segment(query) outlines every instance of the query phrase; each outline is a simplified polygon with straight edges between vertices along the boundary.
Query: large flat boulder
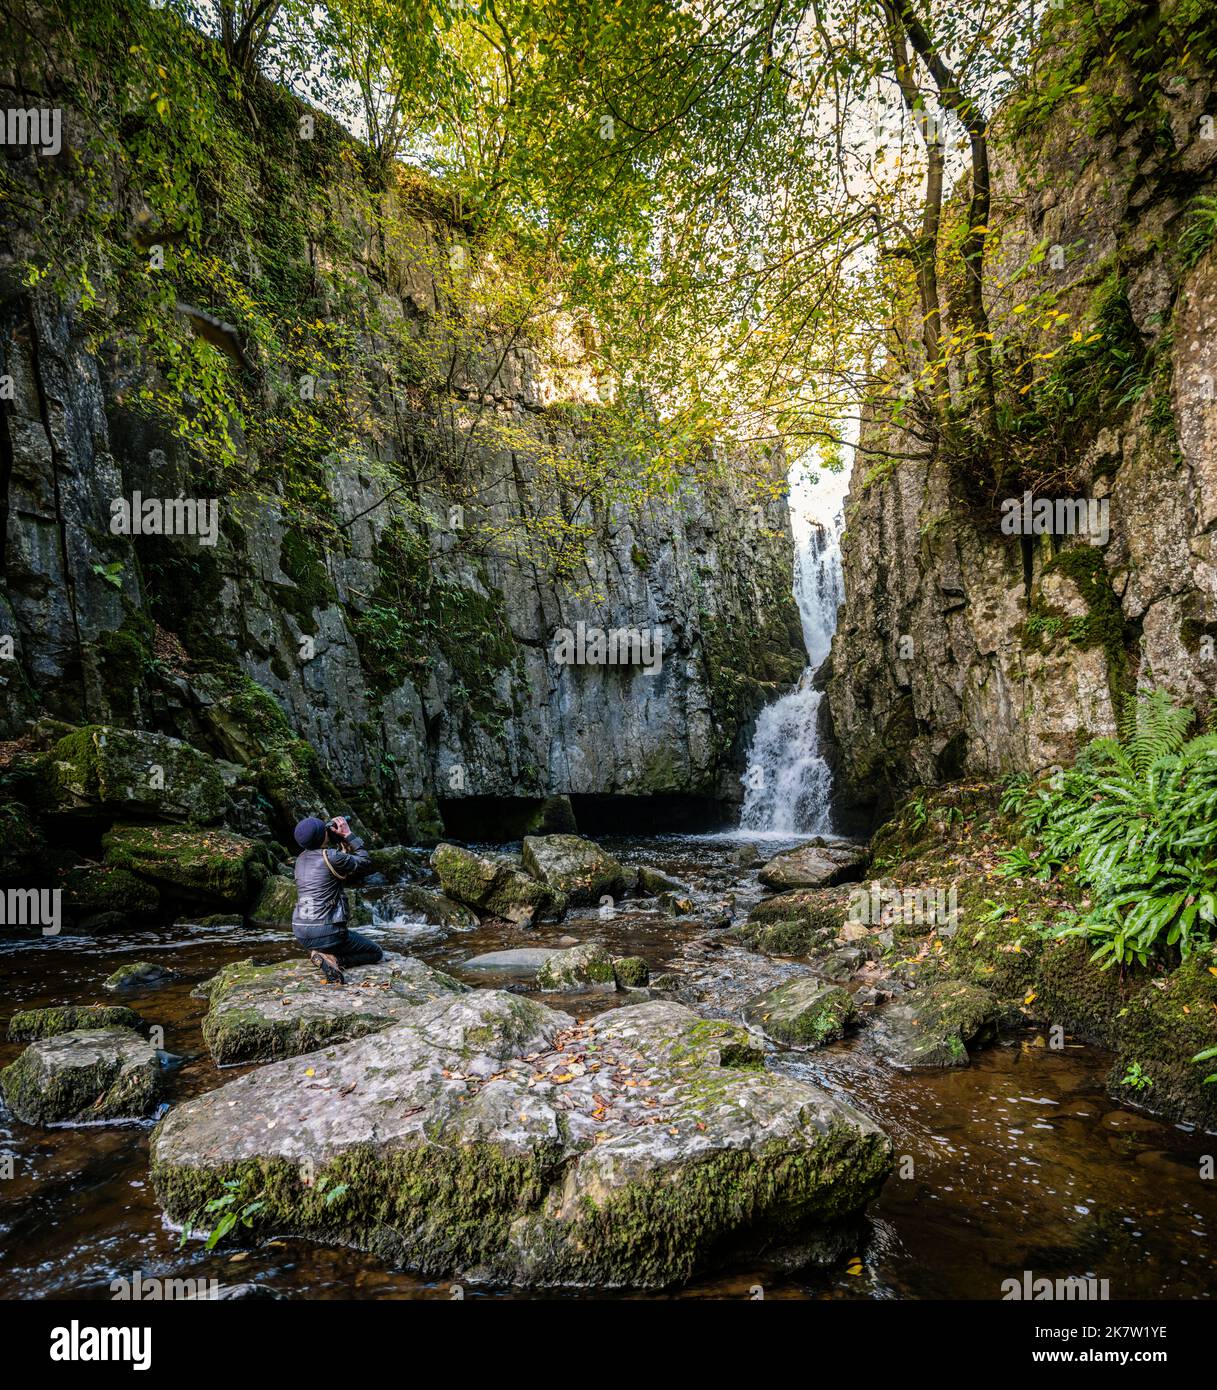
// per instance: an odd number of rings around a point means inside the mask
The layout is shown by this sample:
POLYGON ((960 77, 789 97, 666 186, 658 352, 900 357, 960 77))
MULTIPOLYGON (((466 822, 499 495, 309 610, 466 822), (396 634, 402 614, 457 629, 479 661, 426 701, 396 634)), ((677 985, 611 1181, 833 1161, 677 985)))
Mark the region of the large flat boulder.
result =
POLYGON ((545 884, 523 870, 519 861, 505 855, 482 854, 445 841, 432 852, 431 861, 445 895, 484 913, 518 922, 530 920, 534 915, 556 905, 563 905, 545 884))
POLYGON ((99 1028, 58 1033, 32 1042, 14 1062, 0 1073, 0 1089, 11 1112, 27 1124, 44 1126, 56 1123, 146 1118, 156 1107, 170 1066, 175 1060, 132 1030, 124 1028, 99 1028))
POLYGON ((543 836, 527 836, 522 843, 522 863, 527 872, 547 885, 556 896, 563 897, 569 906, 595 905, 605 896, 619 897, 625 891, 629 881, 625 870, 619 862, 593 841, 571 834, 555 834, 543 836))
POLYGON ((848 990, 811 977, 796 977, 750 999, 745 1006, 744 1015, 747 1022, 758 1028, 774 1041, 796 1047, 818 1047, 842 1037, 856 1014, 853 998, 848 990))
POLYGON ((819 845, 809 844, 777 854, 763 866, 758 875, 760 883, 775 889, 821 888, 858 878, 868 862, 868 853, 863 847, 851 845, 819 845))
POLYGON ((878 1015, 872 1035, 874 1044, 889 1062, 903 1068, 968 1066, 970 1047, 979 1047, 996 1035, 1002 1010, 994 996, 981 987, 957 980, 946 980, 914 990, 884 1008, 878 1015))
POLYGON ((152 1136, 152 1177, 158 1198, 171 1221, 206 1227, 206 1203, 230 1191, 240 1203, 260 1201, 245 1239, 290 1235, 367 1250, 401 1267, 471 1283, 657 1287, 676 1283, 733 1254, 781 1256, 798 1263, 837 1258, 856 1237, 852 1221, 880 1186, 890 1166, 891 1143, 870 1119, 809 1084, 764 1070, 758 1046, 738 1023, 705 1020, 675 1003, 651 1002, 607 1012, 585 1024, 511 993, 487 990, 436 999, 383 1033, 256 1070, 172 1110, 152 1136))
POLYGON ((204 1039, 217 1065, 288 1057, 313 1050, 329 1042, 341 1042, 383 1030, 399 1021, 410 1009, 427 1000, 463 992, 468 986, 410 956, 389 956, 377 964, 347 970, 345 986, 328 985, 317 968, 303 957, 262 966, 248 960, 227 965, 205 987, 210 1006, 203 1026, 204 1039))
POLYGON ((215 828, 199 829, 149 825, 116 825, 102 837, 105 863, 131 872, 179 894, 199 897, 227 906, 242 906, 251 901, 266 877, 272 861, 268 849, 259 842, 215 828))
POLYGON ((58 741, 50 756, 49 809, 57 813, 90 813, 101 810, 117 815, 139 815, 204 824, 220 819, 228 801, 222 775, 214 759, 178 739, 156 733, 93 725, 82 727, 58 741))

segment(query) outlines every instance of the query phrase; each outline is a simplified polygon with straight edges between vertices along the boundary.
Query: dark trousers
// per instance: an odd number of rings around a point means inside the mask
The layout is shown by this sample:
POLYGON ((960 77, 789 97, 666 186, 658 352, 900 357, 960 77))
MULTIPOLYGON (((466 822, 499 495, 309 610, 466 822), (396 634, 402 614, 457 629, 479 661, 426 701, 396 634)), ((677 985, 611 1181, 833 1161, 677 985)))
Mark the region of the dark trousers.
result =
POLYGON ((335 931, 327 931, 323 937, 309 941, 301 940, 300 944, 310 951, 317 950, 334 956, 341 968, 379 963, 385 957, 382 949, 367 937, 346 928, 340 928, 335 931))

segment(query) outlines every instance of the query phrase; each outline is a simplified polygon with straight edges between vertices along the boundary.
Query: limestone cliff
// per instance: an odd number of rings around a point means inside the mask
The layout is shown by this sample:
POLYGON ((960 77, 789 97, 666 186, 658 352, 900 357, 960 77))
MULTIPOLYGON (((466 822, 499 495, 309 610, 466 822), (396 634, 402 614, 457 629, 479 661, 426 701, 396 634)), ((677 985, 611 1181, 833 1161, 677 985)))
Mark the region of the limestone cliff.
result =
MULTIPOLYGON (((979 498, 942 450, 917 459, 918 441, 873 421, 849 491, 843 556, 845 596, 826 679, 842 809, 880 810, 910 786, 1068 763, 1088 736, 1114 731, 1120 693, 1138 683, 1162 686, 1203 711, 1217 681, 1217 420, 1213 386, 1217 371, 1217 255, 1212 248, 1211 195, 1217 171, 1212 82, 1185 57, 1171 76, 1153 77, 1146 98, 1123 53, 1095 76, 1092 91, 1064 99, 1038 120, 1004 118, 998 142, 989 301, 994 338, 1009 353, 1044 353, 1031 441, 1039 455, 1035 494, 1106 500, 1110 536, 1004 535, 998 505, 1024 488, 1002 447, 985 459, 987 495, 979 498)), ((1027 431, 1011 437, 1010 451, 1027 447, 1027 431)))
MULTIPOLYGON (((767 700, 797 676, 804 659, 792 589, 792 538, 779 487, 761 504, 721 457, 708 477, 685 476, 675 495, 644 494, 645 456, 612 460, 625 483, 607 503, 564 489, 558 461, 586 454, 601 396, 587 352, 546 353, 537 341, 488 327, 454 357, 444 392, 419 385, 413 359, 472 329, 453 305, 444 269, 465 231, 432 195, 413 197, 366 174, 358 148, 321 116, 315 141, 296 139, 297 103, 263 83, 253 116, 225 107, 223 141, 240 141, 221 176, 223 203, 208 234, 223 295, 210 303, 176 283, 178 319, 236 354, 259 403, 259 440, 239 440, 235 482, 220 496, 216 544, 191 536, 113 534, 116 499, 199 497, 201 485, 186 443, 140 405, 161 379, 96 308, 28 286, 18 273, 27 229, 19 225, 0 265, 0 369, 14 384, 0 420, 0 631, 13 637, 12 661, 0 661, 0 735, 16 737, 37 714, 172 733, 261 776, 296 778, 304 800, 331 791, 405 835, 437 834, 441 802, 568 793, 736 800, 751 720, 767 700), (360 439, 283 465, 291 486, 266 486, 264 467, 296 383, 279 381, 254 332, 226 318, 271 287, 321 330, 345 334, 376 367, 359 379, 360 439), (555 665, 554 634, 579 624, 662 632, 660 667, 555 665), (521 539, 527 523, 552 512, 579 540, 577 565, 549 571, 521 539), (303 523, 288 490, 304 487, 322 528, 303 523), (438 451, 439 423, 456 419, 454 450, 438 451)), ((148 210, 135 174, 126 174, 109 191, 113 240, 143 247, 148 210)), ((48 177, 64 188, 88 164, 94 114, 64 110, 65 151, 48 177)), ((45 175, 25 152, 9 168, 26 193, 50 200, 45 175)), ((37 98, 38 71, 16 67, 9 88, 37 98)), ((777 454, 751 466, 778 483, 784 465, 777 454)), ((315 435, 328 429, 320 377, 315 435)))

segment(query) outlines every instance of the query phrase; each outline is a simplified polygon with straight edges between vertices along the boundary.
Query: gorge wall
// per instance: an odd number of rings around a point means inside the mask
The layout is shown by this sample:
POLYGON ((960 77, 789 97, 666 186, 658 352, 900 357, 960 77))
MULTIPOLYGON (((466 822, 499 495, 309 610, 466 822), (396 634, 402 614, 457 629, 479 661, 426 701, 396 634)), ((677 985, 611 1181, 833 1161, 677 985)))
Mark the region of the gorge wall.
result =
POLYGON ((843 548, 845 598, 825 680, 842 813, 868 818, 911 787, 967 776, 988 777, 1069 763, 1087 737, 1115 732, 1121 694, 1139 685, 1160 686, 1203 712, 1217 687, 1217 432, 1217 254, 1213 249, 1211 199, 1217 172, 1211 77, 1186 61, 1148 80, 1130 64, 1093 55, 1089 96, 1071 95, 1037 118, 1003 121, 997 139, 988 304, 996 343, 1026 360, 1044 353, 1035 426, 1048 462, 1031 486, 1037 496, 1106 499, 1110 535, 1004 535, 998 505, 1024 488, 1003 457, 988 457, 988 496, 969 495, 949 457, 871 419, 852 478, 843 548))
MULTIPOLYGON (((441 356, 450 337, 472 331, 448 293, 445 268, 464 231, 435 201, 369 180, 358 147, 319 114, 315 140, 297 139, 302 106, 263 83, 253 119, 227 108, 218 146, 236 149, 221 175, 223 207, 251 209, 245 221, 219 212, 208 239, 224 275, 224 296, 204 302, 196 283, 174 285, 179 317, 239 356, 272 447, 286 387, 237 315, 242 303, 294 286, 295 308, 342 328, 378 367, 361 378, 362 447, 327 450, 321 404, 316 455, 294 465, 332 526, 302 525, 288 498, 263 482, 255 444, 241 439, 232 488, 218 499, 219 537, 113 534, 115 499, 199 497, 200 482, 186 443, 140 406, 158 371, 133 356, 101 308, 29 287, 18 273, 28 230, 19 224, 0 258, 0 371, 13 382, 0 425, 0 630, 12 638, 11 660, 0 661, 0 737, 38 739, 37 719, 125 726, 175 735, 233 764, 229 777, 255 820, 268 809, 279 825, 318 802, 379 819, 383 832, 424 839, 441 833, 441 805, 483 797, 608 796, 697 798, 709 806, 737 800, 750 727, 762 705, 799 674, 804 658, 792 588, 791 527, 779 485, 760 503, 722 458, 709 484, 685 477, 674 496, 644 494, 645 455, 613 463, 639 486, 603 503, 566 489, 554 461, 586 454, 601 393, 589 352, 576 340, 555 368, 527 335, 490 329, 453 357, 444 393, 422 390, 394 342, 441 356), (637 666, 556 665, 554 632, 577 625, 661 631, 663 663, 651 674, 637 666), (523 524, 550 511, 580 535, 574 572, 547 573, 520 537, 523 524), (456 457, 435 458, 436 423, 459 414, 456 457)), ((7 149, 9 177, 44 200, 47 181, 113 177, 91 151, 96 115, 66 108, 63 153, 35 172, 31 151, 7 149)), ((106 185, 111 241, 142 249, 155 237, 135 171, 106 185)), ((61 105, 63 96, 27 53, 3 75, 5 104, 61 105)), ((752 465, 780 484, 785 464, 777 454, 752 465)))

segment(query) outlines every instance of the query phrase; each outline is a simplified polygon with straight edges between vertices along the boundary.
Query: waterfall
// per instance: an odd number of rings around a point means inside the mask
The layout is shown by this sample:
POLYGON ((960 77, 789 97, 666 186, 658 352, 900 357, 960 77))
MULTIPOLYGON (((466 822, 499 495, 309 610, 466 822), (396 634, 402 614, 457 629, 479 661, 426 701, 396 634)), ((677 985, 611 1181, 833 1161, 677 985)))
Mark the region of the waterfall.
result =
POLYGON ((820 751, 817 722, 822 693, 812 687, 813 674, 828 654, 843 592, 839 545, 848 473, 811 475, 798 463, 791 469, 791 521, 795 542, 794 593, 799 608, 808 663, 795 689, 765 708, 759 716, 744 778, 745 796, 740 829, 760 835, 830 834, 830 770, 820 751))

